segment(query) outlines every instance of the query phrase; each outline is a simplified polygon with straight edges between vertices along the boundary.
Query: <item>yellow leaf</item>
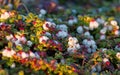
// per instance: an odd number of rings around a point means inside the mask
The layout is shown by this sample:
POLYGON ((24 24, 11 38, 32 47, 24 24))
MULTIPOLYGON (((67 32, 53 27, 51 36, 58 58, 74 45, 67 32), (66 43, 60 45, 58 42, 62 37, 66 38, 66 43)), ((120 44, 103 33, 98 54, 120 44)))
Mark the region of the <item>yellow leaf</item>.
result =
POLYGON ((22 50, 23 48, 21 46, 17 45, 16 47, 18 50, 22 50))
POLYGON ((12 42, 8 42, 8 47, 11 48, 12 48, 13 45, 12 42))
POLYGON ((22 19, 22 16, 20 15, 18 15, 18 19, 22 19))
POLYGON ((68 73, 71 74, 73 72, 70 70, 68 70, 68 73))
POLYGON ((41 68, 43 70, 45 70, 47 68, 46 65, 42 65, 41 68))
POLYGON ((22 70, 18 72, 18 75, 24 75, 24 70, 23 72, 22 70))

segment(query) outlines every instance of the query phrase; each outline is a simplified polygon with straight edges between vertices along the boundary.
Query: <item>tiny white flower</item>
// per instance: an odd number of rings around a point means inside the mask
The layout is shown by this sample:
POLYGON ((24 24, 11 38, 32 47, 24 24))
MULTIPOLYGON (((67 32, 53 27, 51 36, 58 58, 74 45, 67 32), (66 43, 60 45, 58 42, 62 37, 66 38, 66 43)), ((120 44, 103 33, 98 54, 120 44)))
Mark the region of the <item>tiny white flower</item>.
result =
POLYGON ((90 31, 91 30, 95 29, 94 28, 94 27, 91 23, 89 26, 90 31))
POLYGON ((51 33, 47 32, 45 32, 46 37, 47 36, 51 36, 51 33))
POLYGON ((75 45, 74 41, 69 41, 68 44, 68 46, 74 46, 75 45))
POLYGON ((90 48, 90 45, 86 44, 85 46, 88 48, 90 48))
POLYGON ((20 44, 20 40, 19 39, 15 41, 14 40, 15 45, 19 45, 20 44))
POLYGON ((43 29, 47 31, 51 29, 49 28, 55 28, 56 24, 54 23, 49 22, 45 22, 43 25, 43 29))
POLYGON ((6 38, 8 41, 12 39, 13 37, 13 35, 11 34, 7 36, 6 37, 6 38))
POLYGON ((105 63, 110 60, 107 58, 103 58, 103 62, 105 63))
POLYGON ((90 30, 94 30, 93 29, 98 27, 99 25, 100 24, 96 21, 91 21, 89 25, 90 30))
POLYGON ((78 41, 79 40, 75 37, 69 37, 68 40, 69 40, 68 43, 69 46, 75 46, 75 45, 78 41))
POLYGON ((2 52, 2 55, 6 57, 12 57, 16 52, 15 51, 11 49, 11 50, 4 49, 2 52))
POLYGON ((67 50, 70 54, 74 53, 76 49, 75 47, 70 48, 72 47, 68 47, 67 50))
POLYGON ((77 23, 78 21, 75 17, 73 20, 74 23, 77 23))
POLYGON ((88 40, 86 45, 90 47, 92 44, 91 40, 88 40))
POLYGON ((69 37, 68 40, 69 41, 73 41, 73 37, 69 37))
POLYGON ((35 56, 36 58, 40 58, 40 55, 36 52, 35 51, 35 56))
POLYGON ((15 38, 20 39, 22 38, 18 35, 15 35, 15 38))
POLYGON ((42 43, 43 43, 43 41, 47 42, 46 41, 50 39, 46 36, 43 36, 39 38, 39 42, 42 43))
POLYGON ((70 20, 72 19, 68 20, 68 24, 69 26, 73 26, 74 22, 74 20, 70 20))
POLYGON ((75 43, 79 42, 77 41, 79 40, 75 37, 73 37, 74 44, 75 43))
POLYGON ((28 54, 24 52, 22 52, 21 56, 23 59, 28 57, 28 54))
POLYGON ((44 15, 47 13, 46 10, 42 9, 41 8, 40 12, 43 16, 44 15))
POLYGON ((64 38, 68 36, 68 33, 64 31, 60 31, 55 35, 60 38, 64 38))
POLYGON ((103 19, 99 18, 98 17, 96 21, 101 24, 104 24, 105 22, 103 19))
POLYGON ((38 15, 40 19, 41 18, 44 16, 41 14, 38 15))
POLYGON ((85 45, 87 44, 88 40, 86 39, 84 39, 82 43, 85 45))
POLYGON ((22 36, 20 39, 20 41, 25 42, 27 41, 26 37, 22 36))
POLYGON ((10 49, 10 54, 13 55, 16 53, 13 49, 11 51, 10 49))
POLYGON ((88 48, 87 51, 89 53, 93 52, 92 51, 91 48, 88 48))
POLYGON ((92 53, 96 52, 96 49, 92 49, 92 53))
POLYGON ((16 68, 14 67, 16 66, 14 62, 10 67, 12 68, 16 68))
POLYGON ((80 27, 77 27, 77 32, 80 34, 84 33, 82 32, 84 31, 82 26, 78 26, 80 27))
POLYGON ((45 24, 43 24, 43 29, 45 30, 49 30, 49 25, 51 25, 51 23, 49 22, 45 22, 45 24))
POLYGON ((35 57, 35 54, 34 53, 30 51, 29 56, 31 57, 35 57))
POLYGON ((116 55, 117 58, 120 59, 120 52, 117 52, 116 55))
POLYGON ((90 32, 88 31, 84 33, 84 36, 89 38, 90 36, 90 32))
POLYGON ((119 35, 119 30, 117 30, 115 31, 114 32, 115 35, 119 35))
POLYGON ((86 39, 85 40, 84 39, 82 43, 86 46, 89 47, 93 45, 94 47, 95 48, 97 46, 94 46, 96 44, 94 40, 90 40, 86 39))
POLYGON ((67 32, 68 30, 67 31, 68 27, 64 24, 59 25, 55 26, 57 27, 57 29, 67 32))
POLYGON ((79 44, 75 44, 76 49, 80 49, 80 45, 79 44))
POLYGON ((119 29, 119 26, 116 26, 116 29, 119 29))
POLYGON ((101 29, 100 32, 101 34, 105 34, 106 33, 106 29, 101 29))
POLYGON ((72 52, 73 48, 72 47, 68 47, 67 50, 68 52, 72 52))
POLYGON ((92 49, 97 49, 97 47, 94 43, 94 45, 92 45, 92 49))
POLYGON ((1 21, 0 26, 3 24, 1 21))
POLYGON ((51 24, 51 27, 55 28, 56 26, 56 25, 53 21, 51 24))
POLYGON ((114 26, 117 25, 117 21, 113 20, 109 22, 114 26))
POLYGON ((91 40, 91 44, 94 45, 97 43, 93 40, 91 40))
POLYGON ((30 46, 32 45, 32 42, 31 41, 27 41, 27 45, 30 46))
POLYGON ((100 35, 100 40, 105 40, 106 39, 106 35, 100 35))
POLYGON ((6 19, 10 17, 10 14, 8 12, 4 12, 6 13, 1 14, 0 18, 2 19, 6 19))

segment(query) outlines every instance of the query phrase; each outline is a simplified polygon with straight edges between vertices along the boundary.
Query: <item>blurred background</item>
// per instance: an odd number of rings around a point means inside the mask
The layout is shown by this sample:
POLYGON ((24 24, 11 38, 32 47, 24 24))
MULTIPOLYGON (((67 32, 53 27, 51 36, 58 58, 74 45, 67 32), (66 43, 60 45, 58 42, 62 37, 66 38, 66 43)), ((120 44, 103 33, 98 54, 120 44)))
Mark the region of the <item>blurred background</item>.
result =
POLYGON ((77 16, 79 14, 85 15, 83 14, 90 14, 95 16, 95 15, 99 16, 100 15, 109 16, 113 16, 119 19, 120 11, 120 0, 0 0, 0 8, 4 8, 10 10, 16 10, 23 14, 26 13, 32 12, 33 13, 39 14, 40 9, 45 9, 49 15, 50 12, 50 14, 54 14, 56 15, 62 13, 67 12, 68 15, 71 11, 72 9, 72 12, 77 12, 77 16), (61 13, 58 13, 59 12, 61 13))
POLYGON ((68 7, 79 6, 83 6, 88 8, 93 7, 109 6, 119 6, 120 4, 120 0, 0 0, 0 6, 2 7, 6 5, 7 6, 11 6, 12 8, 13 5, 18 6, 20 2, 21 3, 24 3, 25 5, 34 7, 41 8, 45 6, 50 6, 50 4, 50 2, 52 6, 53 4, 52 3, 55 3, 56 5, 60 5, 64 7, 68 7))
POLYGON ((120 0, 0 0, 0 8, 4 8, 8 10, 15 10, 19 11, 19 13, 23 14, 31 12, 37 14, 39 14, 40 9, 44 9, 46 10, 48 14, 52 14, 56 15, 56 17, 60 14, 66 13, 67 15, 71 14, 70 15, 74 13, 76 13, 76 15, 80 14, 82 15, 86 14, 88 15, 101 16, 111 17, 111 16, 115 17, 118 21, 119 23, 120 21, 120 0), (72 10, 72 13, 71 12, 72 10))

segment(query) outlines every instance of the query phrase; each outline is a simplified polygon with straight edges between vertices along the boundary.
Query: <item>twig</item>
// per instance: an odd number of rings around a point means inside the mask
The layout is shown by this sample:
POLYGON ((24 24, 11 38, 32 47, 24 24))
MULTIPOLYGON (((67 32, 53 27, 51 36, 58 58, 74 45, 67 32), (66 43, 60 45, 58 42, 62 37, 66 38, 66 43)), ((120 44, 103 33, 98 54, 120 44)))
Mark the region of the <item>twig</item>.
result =
POLYGON ((27 7, 24 3, 20 3, 20 5, 22 5, 25 9, 28 14, 29 12, 29 11, 27 7))

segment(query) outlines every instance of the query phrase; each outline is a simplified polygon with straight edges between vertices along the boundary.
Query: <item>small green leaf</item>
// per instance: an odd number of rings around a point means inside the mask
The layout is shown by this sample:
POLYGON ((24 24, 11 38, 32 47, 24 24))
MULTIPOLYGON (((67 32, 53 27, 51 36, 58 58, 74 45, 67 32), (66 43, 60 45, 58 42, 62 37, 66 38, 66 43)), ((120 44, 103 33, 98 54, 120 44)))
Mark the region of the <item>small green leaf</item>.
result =
POLYGON ((102 60, 102 58, 100 57, 96 59, 98 60, 96 61, 101 62, 102 60))

